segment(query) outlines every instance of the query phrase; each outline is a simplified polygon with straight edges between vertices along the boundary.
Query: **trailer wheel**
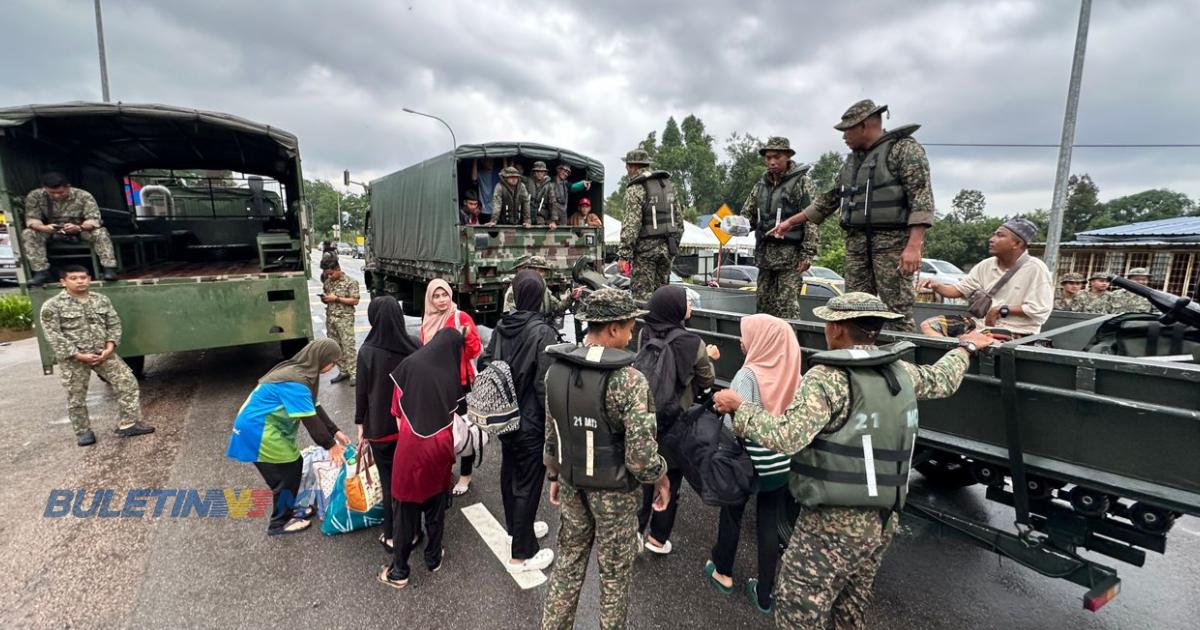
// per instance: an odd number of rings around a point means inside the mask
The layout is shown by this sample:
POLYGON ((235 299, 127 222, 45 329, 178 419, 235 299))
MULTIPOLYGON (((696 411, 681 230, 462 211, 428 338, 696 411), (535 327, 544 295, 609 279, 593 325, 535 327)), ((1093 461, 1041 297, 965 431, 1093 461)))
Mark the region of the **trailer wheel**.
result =
POLYGON ((1103 517, 1109 510, 1111 503, 1107 494, 1079 486, 1075 486, 1069 493, 1069 500, 1074 511, 1084 516, 1096 518, 1103 517))
POLYGON ((1054 486, 1049 480, 1034 476, 1026 476, 1026 482, 1027 492, 1030 500, 1042 500, 1050 498, 1054 486))
POLYGON ((946 488, 961 488, 973 485, 977 482, 972 474, 968 460, 959 455, 943 452, 935 452, 927 460, 916 465, 915 468, 932 484, 946 488))
POLYGON ((1175 517, 1171 512, 1142 502, 1133 503, 1130 512, 1130 518, 1136 528, 1146 533, 1155 534, 1164 534, 1170 530, 1174 523, 1175 517))
POLYGON ((1003 468, 988 462, 976 461, 971 464, 971 470, 973 477, 978 483, 989 486, 1000 486, 1004 484, 1006 472, 1003 468))

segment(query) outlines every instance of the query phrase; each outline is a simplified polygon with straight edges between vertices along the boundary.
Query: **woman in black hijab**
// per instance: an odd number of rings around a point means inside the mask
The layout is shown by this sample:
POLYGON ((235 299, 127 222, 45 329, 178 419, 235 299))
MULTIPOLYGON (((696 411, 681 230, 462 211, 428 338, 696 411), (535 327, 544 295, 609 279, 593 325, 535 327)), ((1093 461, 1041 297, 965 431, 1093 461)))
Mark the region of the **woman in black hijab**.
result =
POLYGON ((393 550, 391 535, 393 530, 390 483, 397 433, 395 418, 391 414, 392 397, 395 389, 390 375, 404 360, 421 346, 407 331, 403 308, 393 296, 383 295, 372 300, 368 308, 368 319, 371 329, 358 353, 355 416, 360 444, 364 439, 369 442, 379 474, 383 482, 382 493, 385 510, 379 541, 390 554, 393 550))
POLYGON ((541 311, 545 294, 544 280, 536 271, 527 269, 517 273, 512 285, 516 308, 500 321, 479 361, 481 371, 492 361, 506 361, 512 373, 521 416, 518 430, 499 437, 502 446, 501 489, 507 530, 512 537, 510 563, 505 566, 511 573, 545 569, 553 560, 553 550, 540 548, 537 540, 548 533, 548 524, 536 520, 546 470, 542 458, 545 436, 545 376, 551 362, 544 348, 559 342, 558 333, 541 311))
MULTIPOLYGON (((665 285, 657 289, 646 303, 648 311, 639 340, 639 351, 644 352, 648 341, 659 338, 667 342, 666 352, 670 352, 664 373, 645 374, 655 395, 655 403, 658 410, 658 434, 662 435, 675 419, 671 413, 664 414, 662 410, 674 407, 676 412, 689 409, 698 394, 711 386, 716 378, 712 361, 720 357, 715 346, 705 346, 699 336, 685 329, 685 322, 692 315, 685 288, 673 285, 665 285), (664 383, 659 379, 671 379, 664 383)), ((668 464, 668 475, 671 485, 671 499, 666 510, 657 513, 652 510, 653 486, 646 486, 642 508, 639 514, 639 537, 649 525, 648 536, 643 545, 651 552, 664 555, 671 552, 672 545, 669 539, 677 512, 682 471, 669 453, 663 453, 668 464)))

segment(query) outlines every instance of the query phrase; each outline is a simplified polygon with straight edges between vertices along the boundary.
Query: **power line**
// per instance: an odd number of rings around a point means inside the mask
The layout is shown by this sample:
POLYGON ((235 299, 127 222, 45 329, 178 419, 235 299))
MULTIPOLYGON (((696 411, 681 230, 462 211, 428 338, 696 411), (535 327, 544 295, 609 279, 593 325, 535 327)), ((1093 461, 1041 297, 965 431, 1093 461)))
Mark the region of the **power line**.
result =
MULTIPOLYGON (((953 147, 1034 148, 1059 148, 1060 144, 1011 143, 941 143, 921 142, 922 146, 953 147)), ((1128 144, 1104 143, 1102 144, 1073 144, 1073 148, 1200 148, 1200 143, 1166 144, 1128 144)))

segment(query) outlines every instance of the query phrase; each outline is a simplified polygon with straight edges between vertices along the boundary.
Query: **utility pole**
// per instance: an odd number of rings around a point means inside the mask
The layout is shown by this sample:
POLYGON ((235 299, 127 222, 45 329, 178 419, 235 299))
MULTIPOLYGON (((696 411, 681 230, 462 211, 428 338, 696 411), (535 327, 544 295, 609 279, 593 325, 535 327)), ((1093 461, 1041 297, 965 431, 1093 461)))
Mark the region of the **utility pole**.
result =
POLYGON ((99 63, 102 93, 102 98, 105 103, 110 102, 110 95, 107 68, 106 55, 102 17, 101 0, 94 0, 96 26, 99 57, 99 63))
POLYGON ((1082 0, 1067 98, 1067 102, 1059 153, 1053 199, 1045 251, 1043 259, 1051 274, 1057 276, 1057 261, 1063 226, 1063 220, 1067 197, 1067 188, 1072 156, 1078 105, 1092 0, 1082 0))

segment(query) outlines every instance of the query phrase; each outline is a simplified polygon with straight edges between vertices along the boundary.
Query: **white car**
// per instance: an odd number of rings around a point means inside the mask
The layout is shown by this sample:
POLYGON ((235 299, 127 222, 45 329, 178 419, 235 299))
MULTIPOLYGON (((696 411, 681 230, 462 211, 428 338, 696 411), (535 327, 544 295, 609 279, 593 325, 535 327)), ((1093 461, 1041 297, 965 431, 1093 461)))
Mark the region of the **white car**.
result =
POLYGON ((931 279, 943 284, 958 284, 966 277, 966 273, 953 264, 943 260, 927 258, 922 258, 919 270, 919 280, 931 279))

